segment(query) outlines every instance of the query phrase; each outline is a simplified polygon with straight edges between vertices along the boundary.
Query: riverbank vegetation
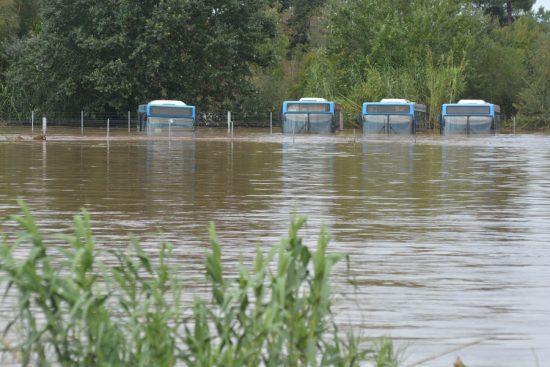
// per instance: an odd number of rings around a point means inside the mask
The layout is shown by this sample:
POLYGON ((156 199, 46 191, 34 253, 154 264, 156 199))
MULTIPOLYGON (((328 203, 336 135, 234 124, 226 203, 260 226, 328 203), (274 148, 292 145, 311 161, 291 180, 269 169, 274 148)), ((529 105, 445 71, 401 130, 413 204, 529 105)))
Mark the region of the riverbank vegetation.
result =
POLYGON ((358 366, 367 361, 375 366, 384 367, 398 366, 398 355, 389 340, 369 344, 350 333, 344 334, 334 322, 331 303, 330 276, 332 268, 343 256, 326 251, 330 236, 322 230, 315 250, 310 249, 298 235, 305 219, 293 217, 288 236, 266 254, 258 248, 252 266, 239 264, 237 274, 233 279, 228 279, 222 265, 222 245, 218 242, 214 227, 210 226, 210 250, 205 259, 205 272, 210 296, 189 301, 185 284, 172 259, 171 246, 165 243, 159 244, 158 251, 145 251, 137 240, 133 240, 129 250, 107 250, 99 246, 92 234, 89 215, 84 211, 75 217, 70 234, 45 235, 38 228, 35 220, 25 205, 21 203, 23 213, 3 220, 14 231, 2 236, 0 247, 0 273, 2 285, 8 287, 2 305, 13 304, 13 318, 4 322, 5 329, 0 340, 0 358, 14 360, 23 366, 176 366, 358 366))
POLYGON ((347 122, 352 125, 362 102, 388 97, 406 98, 427 104, 431 121, 437 122, 441 103, 466 98, 481 98, 500 105, 506 119, 517 117, 518 126, 535 129, 548 127, 550 114, 550 88, 547 81, 550 70, 550 12, 533 8, 534 0, 415 0, 383 2, 376 0, 270 0, 252 1, 156 0, 136 2, 117 0, 106 4, 52 0, 0 0, 0 114, 15 114, 33 109, 43 111, 135 111, 139 103, 158 98, 177 98, 196 105, 205 113, 222 116, 225 109, 248 112, 279 111, 282 100, 307 96, 321 96, 341 102, 347 112, 347 122))

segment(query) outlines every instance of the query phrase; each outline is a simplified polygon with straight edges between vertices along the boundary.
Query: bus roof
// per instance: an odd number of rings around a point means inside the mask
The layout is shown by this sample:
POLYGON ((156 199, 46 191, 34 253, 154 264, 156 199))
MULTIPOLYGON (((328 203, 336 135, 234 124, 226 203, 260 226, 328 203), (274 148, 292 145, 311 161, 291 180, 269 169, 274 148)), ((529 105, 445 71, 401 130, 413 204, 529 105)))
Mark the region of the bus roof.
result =
POLYGON ((326 102, 328 101, 324 98, 310 97, 306 97, 304 98, 300 98, 299 102, 326 102))
POLYGON ((406 99, 392 98, 385 98, 380 100, 380 103, 411 103, 411 101, 406 99))
POLYGON ((323 104, 335 104, 335 102, 326 100, 327 99, 321 98, 301 98, 298 100, 287 100, 283 101, 283 105, 290 104, 318 104, 316 103, 323 104))
POLYGON ((457 104, 491 104, 484 100, 478 99, 462 99, 458 101, 457 104))
POLYGON ((145 116, 168 117, 185 117, 190 116, 194 119, 196 115, 196 110, 195 106, 188 105, 182 101, 176 100, 154 100, 146 104, 138 105, 138 113, 147 115, 145 116))
POLYGON ((154 100, 150 102, 147 104, 152 105, 157 105, 176 106, 185 106, 187 105, 183 102, 178 100, 154 100))
POLYGON ((327 113, 334 114, 339 107, 336 103, 332 101, 328 101, 323 98, 302 98, 297 101, 284 101, 282 108, 282 113, 299 113, 310 112, 327 113))

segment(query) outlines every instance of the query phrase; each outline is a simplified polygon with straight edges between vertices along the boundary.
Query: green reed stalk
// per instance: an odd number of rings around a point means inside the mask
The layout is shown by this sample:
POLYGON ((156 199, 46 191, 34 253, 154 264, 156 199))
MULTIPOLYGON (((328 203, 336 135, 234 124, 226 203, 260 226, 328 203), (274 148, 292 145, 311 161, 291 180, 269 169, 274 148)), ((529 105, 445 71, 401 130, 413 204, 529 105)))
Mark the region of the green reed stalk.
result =
POLYGON ((171 253, 170 245, 162 243, 159 253, 152 258, 146 253, 137 240, 132 240, 130 251, 99 251, 91 231, 89 214, 85 211, 74 217, 71 234, 45 238, 40 232, 32 215, 24 203, 20 202, 22 214, 9 217, 22 229, 16 234, 4 235, 0 244, 0 272, 7 283, 7 294, 17 296, 16 315, 4 330, 4 336, 17 342, 4 343, 22 366, 180 366, 358 366, 367 361, 377 366, 393 366, 396 359, 391 342, 383 342, 380 347, 367 347, 359 338, 351 334, 343 337, 334 322, 331 307, 330 274, 334 265, 342 259, 342 255, 326 252, 330 237, 323 228, 315 252, 306 246, 298 234, 305 222, 303 218, 292 218, 288 236, 266 254, 257 248, 255 261, 248 267, 239 262, 237 279, 227 279, 224 275, 221 246, 218 242, 214 226, 210 226, 211 251, 206 258, 205 266, 212 297, 210 301, 197 299, 192 306, 181 302, 182 282, 176 269, 168 263, 171 253), (115 265, 107 265, 101 258, 115 258, 115 265), (186 319, 183 314, 193 315, 186 319))

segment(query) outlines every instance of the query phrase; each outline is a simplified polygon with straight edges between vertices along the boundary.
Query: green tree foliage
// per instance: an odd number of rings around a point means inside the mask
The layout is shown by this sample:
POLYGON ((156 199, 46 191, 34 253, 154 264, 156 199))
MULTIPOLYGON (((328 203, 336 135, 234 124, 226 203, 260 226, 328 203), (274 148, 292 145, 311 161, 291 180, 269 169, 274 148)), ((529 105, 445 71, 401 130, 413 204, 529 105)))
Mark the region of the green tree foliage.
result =
POLYGON ((481 98, 497 104, 501 106, 501 111, 504 115, 509 116, 513 115, 517 112, 513 105, 517 98, 518 93, 525 85, 525 80, 528 71, 526 63, 526 59, 524 51, 513 47, 505 43, 497 42, 490 39, 486 39, 480 42, 480 47, 475 53, 475 57, 470 59, 470 71, 466 76, 466 87, 463 96, 469 98, 481 98))
POLYGON ((267 6, 265 1, 239 0, 208 1, 200 0, 152 0, 136 2, 127 0, 103 2, 44 0, 42 32, 25 43, 8 75, 13 84, 19 86, 22 100, 29 101, 32 106, 44 109, 71 110, 90 109, 126 111, 149 99, 166 98, 180 98, 206 108, 213 108, 247 93, 250 89, 251 65, 267 65, 272 59, 272 50, 262 48, 262 44, 274 36, 274 22, 266 13, 267 6))
POLYGON ((541 39, 545 37, 544 24, 529 16, 519 18, 510 26, 493 29, 489 32, 489 37, 480 41, 480 47, 475 51, 471 60, 471 71, 467 75, 468 83, 466 93, 467 97, 483 96, 484 99, 489 100, 501 105, 503 113, 507 116, 514 116, 517 112, 518 93, 524 88, 533 70, 530 66, 529 61, 540 45, 541 39))
POLYGON ((475 0, 474 3, 483 9, 485 13, 498 20, 501 25, 510 25, 520 16, 530 11, 537 0, 475 0))
POLYGON ((13 34, 16 28, 17 18, 16 12, 15 5, 13 0, 0 0, 0 40, 6 38, 7 35, 13 34))
POLYGON ((127 0, 93 3, 82 0, 0 0, 0 112, 15 114, 28 109, 125 111, 153 98, 178 98, 197 105, 202 111, 216 113, 225 108, 262 116, 279 106, 282 100, 306 95, 333 98, 343 103, 349 117, 357 115, 363 101, 391 97, 402 97, 428 104, 432 122, 437 120, 440 103, 465 98, 481 98, 501 105, 503 113, 510 117, 526 108, 527 88, 540 72, 536 57, 550 32, 550 12, 542 8, 531 14, 533 0, 400 0, 383 2, 375 0, 220 0, 149 0, 134 2, 127 0))
POLYGON ((346 110, 358 113, 362 101, 374 101, 386 97, 405 98, 428 104, 429 119, 434 123, 438 121, 441 103, 456 101, 461 98, 484 99, 501 105, 505 116, 515 115, 523 104, 518 104, 519 93, 527 86, 537 69, 530 63, 550 28, 547 13, 542 9, 534 16, 519 16, 531 8, 533 2, 513 2, 515 22, 509 27, 495 27, 486 13, 489 2, 478 2, 474 4, 470 1, 432 0, 397 1, 383 3, 372 0, 351 0, 344 3, 333 2, 329 11, 327 43, 325 47, 312 51, 305 59, 304 67, 297 82, 296 94, 325 96, 342 102, 346 110))
POLYGON ((315 10, 320 8, 327 0, 294 0, 291 2, 292 14, 288 20, 288 27, 290 31, 290 38, 289 51, 292 51, 296 48, 302 48, 306 49, 310 42, 310 36, 311 20, 312 14, 315 10))
POLYGON ((36 32, 39 28, 39 12, 41 1, 39 0, 0 0, 0 41, 7 38, 14 36, 22 37, 32 32, 36 32))
POLYGON ((410 98, 433 106, 431 117, 433 122, 437 120, 437 109, 442 101, 456 100, 465 88, 465 73, 470 55, 477 46, 477 40, 485 34, 485 19, 482 13, 468 2, 425 0, 382 2, 371 0, 351 0, 345 3, 337 5, 330 20, 330 34, 325 56, 329 61, 319 57, 308 66, 302 77, 304 89, 340 99, 356 110, 361 101, 392 97, 410 98), (325 70, 321 75, 331 73, 328 78, 330 85, 323 83, 323 89, 312 88, 317 82, 311 75, 313 71, 321 68, 325 70))
POLYGON ((332 35, 328 49, 344 62, 362 65, 399 66, 417 63, 425 58, 426 50, 431 50, 436 56, 453 52, 456 61, 461 60, 463 52, 469 52, 476 47, 476 40, 485 32, 483 15, 468 2, 452 0, 425 0, 399 1, 382 3, 371 0, 352 0, 347 2, 335 12, 331 20, 332 35))
POLYGON ((10 54, 13 49, 19 45, 21 39, 39 31, 40 25, 40 19, 38 15, 41 2, 40 0, 0 0, 0 111, 14 116, 17 112, 15 92, 13 87, 7 84, 5 76, 5 72, 9 67, 11 60, 10 54))
MULTIPOLYGON (((477 51, 475 57, 471 59, 474 66, 468 77, 468 96, 477 96, 481 95, 485 98, 500 104, 505 115, 510 117, 518 114, 531 117, 523 122, 532 123, 536 120, 533 115, 535 110, 531 109, 527 114, 522 110, 528 106, 525 102, 526 90, 532 90, 533 82, 537 82, 538 74, 541 69, 535 66, 537 58, 548 36, 548 24, 542 20, 529 16, 524 16, 519 19, 509 26, 492 30, 489 40, 477 51)), ((541 117, 538 123, 531 126, 540 125, 541 117)))
POLYGON ((546 36, 539 44, 536 51, 530 59, 530 65, 532 72, 528 78, 526 87, 519 93, 519 99, 515 106, 516 106, 519 112, 519 119, 520 127, 542 128, 550 126, 550 37, 546 36))

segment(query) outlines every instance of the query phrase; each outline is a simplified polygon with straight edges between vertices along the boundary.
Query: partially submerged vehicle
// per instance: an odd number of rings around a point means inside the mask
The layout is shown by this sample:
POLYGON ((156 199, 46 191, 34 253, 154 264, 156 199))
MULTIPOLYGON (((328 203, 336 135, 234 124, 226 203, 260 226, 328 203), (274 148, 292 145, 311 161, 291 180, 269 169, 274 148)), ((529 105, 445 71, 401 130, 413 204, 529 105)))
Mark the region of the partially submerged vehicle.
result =
POLYGON ((181 101, 175 100, 155 100, 146 104, 140 105, 138 109, 138 115, 140 131, 144 131, 150 133, 168 133, 180 131, 193 131, 195 126, 196 112, 195 107, 188 105, 181 101))
POLYGON ((414 134, 419 131, 425 130, 429 128, 426 115, 426 107, 425 105, 412 102, 406 99, 383 99, 379 102, 365 102, 363 105, 361 120, 364 135, 371 134, 414 134))
POLYGON ((440 122, 440 130, 442 135, 459 134, 495 134, 498 130, 498 125, 500 121, 500 106, 481 100, 466 100, 466 99, 454 104, 443 104, 440 122))
POLYGON ((283 133, 288 134, 313 133, 334 133, 337 129, 340 106, 332 101, 328 101, 323 98, 302 98, 298 101, 286 101, 283 103, 281 128, 283 133))

